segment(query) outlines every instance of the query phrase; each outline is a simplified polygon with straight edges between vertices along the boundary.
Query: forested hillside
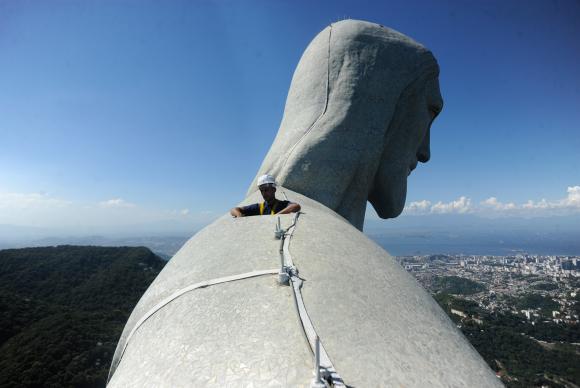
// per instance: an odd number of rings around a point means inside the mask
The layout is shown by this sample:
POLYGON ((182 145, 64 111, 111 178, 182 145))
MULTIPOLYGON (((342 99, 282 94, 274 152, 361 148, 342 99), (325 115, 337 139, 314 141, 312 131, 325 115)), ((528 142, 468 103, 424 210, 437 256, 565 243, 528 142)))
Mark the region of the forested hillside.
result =
MULTIPOLYGON (((104 387, 110 363, 119 337, 130 313, 141 296, 166 263, 147 248, 76 246, 53 247, 0 250, 0 387, 104 387)), ((530 325, 522 318, 509 313, 487 313, 476 303, 461 297, 485 289, 482 284, 453 276, 446 276, 432 280, 432 287, 437 290, 435 298, 481 355, 509 387, 549 386, 554 387, 577 387, 580 380, 578 347, 571 344, 580 342, 578 327, 574 325, 554 324, 540 320, 534 325, 530 325), (464 312, 464 318, 450 312, 452 308, 464 312)), ((510 304, 519 308, 532 308, 549 315, 555 307, 554 301, 540 295, 530 294, 523 297, 511 299, 510 304)))
POLYGON ((103 387, 118 338, 130 313, 142 294, 166 263, 146 248, 75 246, 52 247, 0 250, 0 387, 103 387))

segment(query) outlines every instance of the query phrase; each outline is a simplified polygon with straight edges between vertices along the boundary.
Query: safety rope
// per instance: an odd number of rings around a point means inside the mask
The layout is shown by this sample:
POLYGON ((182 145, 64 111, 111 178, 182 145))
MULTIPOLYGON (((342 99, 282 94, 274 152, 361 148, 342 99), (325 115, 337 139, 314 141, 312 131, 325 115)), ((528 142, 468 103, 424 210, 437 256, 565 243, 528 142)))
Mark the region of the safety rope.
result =
MULTIPOLYGON (((333 387, 347 387, 336 370, 322 343, 307 312, 302 296, 301 289, 303 282, 298 275, 298 269, 294 264, 289 250, 290 240, 295 230, 300 211, 293 216, 293 222, 282 236, 282 268, 288 274, 296 307, 304 334, 312 352, 315 356, 317 368, 316 375, 319 376, 321 371, 324 378, 320 383, 329 384, 333 387)), ((152 316, 167 305, 188 292, 210 286, 259 276, 279 274, 280 269, 270 269, 266 270, 260 270, 203 281, 178 290, 167 297, 150 309, 135 325, 125 340, 117 365, 119 365, 122 359, 130 341, 138 329, 152 316)), ((109 381, 114 373, 108 376, 109 381)))
MULTIPOLYGON (((311 320, 307 312, 302 296, 301 289, 303 281, 298 275, 298 270, 294 264, 289 249, 290 240, 296 227, 299 213, 295 213, 293 223, 288 229, 284 237, 283 252, 285 264, 289 275, 296 307, 303 329, 304 333, 312 351, 316 356, 317 342, 318 336, 311 320)), ((320 367, 324 370, 326 376, 330 381, 333 387, 345 387, 344 382, 336 370, 325 349, 322 343, 318 340, 319 346, 320 367)))
MULTIPOLYGON (((178 290, 176 291, 153 307, 138 321, 129 334, 126 339, 117 365, 119 364, 132 337, 142 324, 161 309, 173 301, 186 293, 196 289, 203 288, 214 285, 229 282, 260 276, 278 274, 279 269, 269 269, 267 270, 260 270, 234 275, 214 279, 200 282, 178 290)), ((111 375, 109 379, 113 376, 111 375)))

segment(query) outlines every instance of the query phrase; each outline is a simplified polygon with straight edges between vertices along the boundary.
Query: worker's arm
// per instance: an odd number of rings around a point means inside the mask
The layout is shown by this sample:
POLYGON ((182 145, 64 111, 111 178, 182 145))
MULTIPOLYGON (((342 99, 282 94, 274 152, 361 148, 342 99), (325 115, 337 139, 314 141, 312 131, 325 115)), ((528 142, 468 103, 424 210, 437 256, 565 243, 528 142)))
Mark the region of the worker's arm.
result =
POLYGON ((244 217, 244 212, 243 214, 242 208, 238 207, 237 207, 230 209, 230 214, 234 217, 244 217))
POLYGON ((280 214, 284 214, 295 213, 301 210, 301 206, 299 204, 295 203, 289 203, 288 206, 279 212, 277 213, 280 214))

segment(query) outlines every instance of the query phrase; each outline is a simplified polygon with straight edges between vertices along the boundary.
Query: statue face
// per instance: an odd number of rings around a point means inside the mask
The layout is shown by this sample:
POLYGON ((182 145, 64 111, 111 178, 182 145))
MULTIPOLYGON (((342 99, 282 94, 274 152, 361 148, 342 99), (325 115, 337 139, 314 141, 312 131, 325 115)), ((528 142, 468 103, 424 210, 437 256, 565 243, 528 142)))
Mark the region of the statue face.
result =
MULTIPOLYGON (((442 106, 437 76, 440 69, 431 52, 421 45, 400 33, 373 23, 352 20, 334 23, 323 31, 309 44, 294 73, 280 128, 274 142, 256 176, 267 173, 275 175, 280 185, 317 201, 338 213, 356 227, 362 230, 368 201, 372 204, 381 218, 392 218, 398 216, 404 208, 408 176, 418 163, 429 161, 429 127, 442 106)), ((248 193, 255 191, 255 179, 248 193)))
POLYGON ((438 78, 431 78, 426 81, 420 81, 410 87, 402 97, 405 103, 401 104, 390 126, 385 139, 385 147, 369 197, 369 200, 381 218, 395 218, 404 210, 407 188, 407 178, 420 162, 426 163, 430 158, 430 127, 434 119, 441 110, 443 104, 439 89, 438 78))

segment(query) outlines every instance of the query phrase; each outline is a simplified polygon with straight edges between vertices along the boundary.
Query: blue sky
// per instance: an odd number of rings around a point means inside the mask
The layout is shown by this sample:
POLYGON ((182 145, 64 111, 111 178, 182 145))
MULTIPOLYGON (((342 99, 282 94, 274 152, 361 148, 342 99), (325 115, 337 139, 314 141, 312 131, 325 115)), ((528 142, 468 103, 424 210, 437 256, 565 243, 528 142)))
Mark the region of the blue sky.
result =
POLYGON ((287 1, 1 1, 0 12, 0 224, 47 227, 87 232, 149 224, 152 230, 172 225, 181 231, 210 221, 241 200, 277 132, 292 74, 305 47, 318 32, 334 21, 351 18, 373 21, 405 33, 432 50, 441 66, 440 84, 446 107, 431 129, 431 162, 419 166, 409 178, 406 216, 450 213, 483 216, 533 216, 552 217, 580 213, 580 77, 577 69, 580 62, 580 3, 572 1, 407 1, 403 2, 287 1))

